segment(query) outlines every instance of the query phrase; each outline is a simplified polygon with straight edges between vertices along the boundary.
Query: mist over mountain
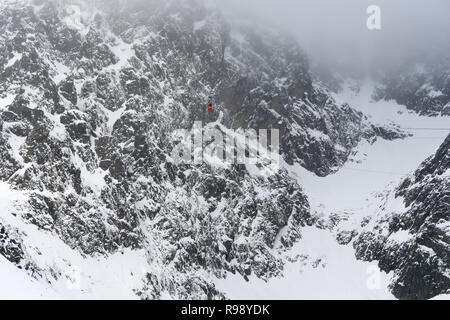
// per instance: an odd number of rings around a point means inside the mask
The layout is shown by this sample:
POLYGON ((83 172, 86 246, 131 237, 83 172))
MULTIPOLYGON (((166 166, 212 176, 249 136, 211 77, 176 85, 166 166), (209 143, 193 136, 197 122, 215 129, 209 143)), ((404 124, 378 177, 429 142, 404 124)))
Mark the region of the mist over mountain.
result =
POLYGON ((330 0, 308 1, 297 1, 289 0, 279 1, 275 6, 272 1, 265 0, 261 1, 235 1, 219 2, 233 15, 243 15, 250 20, 264 21, 277 26, 298 39, 299 43, 307 52, 311 60, 322 68, 327 68, 337 72, 362 77, 376 74, 380 69, 384 72, 403 64, 420 63, 427 58, 448 58, 449 46, 450 23, 448 19, 450 8, 448 1, 440 0, 429 2, 418 0, 409 1, 405 0, 395 1, 383 0, 375 2, 363 0, 335 1, 330 0), (365 12, 370 5, 377 5, 381 11, 381 30, 369 30, 366 24, 369 14, 365 12))

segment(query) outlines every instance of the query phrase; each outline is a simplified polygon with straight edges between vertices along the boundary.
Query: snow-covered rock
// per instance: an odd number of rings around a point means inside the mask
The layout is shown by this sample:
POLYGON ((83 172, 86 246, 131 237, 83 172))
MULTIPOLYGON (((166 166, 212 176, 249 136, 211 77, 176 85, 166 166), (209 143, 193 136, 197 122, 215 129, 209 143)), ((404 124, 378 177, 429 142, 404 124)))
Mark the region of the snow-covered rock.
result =
POLYGON ((380 216, 366 226, 364 231, 360 234, 354 243, 357 257, 369 261, 378 260, 379 267, 386 272, 394 271, 394 277, 390 288, 395 296, 402 299, 427 299, 438 295, 447 293, 450 289, 450 271, 449 267, 450 239, 449 227, 450 223, 450 136, 448 136, 435 155, 426 160, 415 173, 402 182, 394 194, 389 197, 380 216), (393 201, 404 203, 395 210, 391 204, 393 201))
POLYGON ((227 21, 217 9, 198 1, 126 1, 99 1, 95 7, 88 1, 77 1, 78 9, 65 10, 71 1, 18 1, 0 4, 0 185, 5 193, 0 198, 0 254, 38 280, 72 297, 61 285, 68 277, 65 270, 78 263, 82 268, 81 277, 90 283, 83 294, 102 291, 104 281, 114 281, 114 273, 106 280, 92 266, 101 268, 125 252, 125 258, 114 264, 111 270, 130 256, 143 265, 140 273, 131 267, 118 285, 130 297, 150 298, 223 298, 227 296, 214 284, 231 273, 244 280, 255 276, 263 282, 281 275, 286 262, 280 252, 293 247, 301 237, 304 226, 323 229, 323 223, 311 212, 309 202, 299 184, 285 169, 269 170, 265 164, 255 166, 235 165, 216 167, 210 164, 176 164, 169 156, 175 144, 171 134, 175 129, 190 129, 196 120, 203 120, 208 126, 221 129, 280 129, 281 155, 287 164, 298 165, 322 177, 335 172, 351 157, 356 146, 363 141, 370 144, 380 138, 389 140, 404 138, 406 134, 396 127, 373 124, 368 117, 345 103, 338 103, 331 93, 311 76, 306 57, 295 41, 266 28, 249 27, 246 23, 227 21), (214 99, 214 111, 205 115, 208 96, 214 99))

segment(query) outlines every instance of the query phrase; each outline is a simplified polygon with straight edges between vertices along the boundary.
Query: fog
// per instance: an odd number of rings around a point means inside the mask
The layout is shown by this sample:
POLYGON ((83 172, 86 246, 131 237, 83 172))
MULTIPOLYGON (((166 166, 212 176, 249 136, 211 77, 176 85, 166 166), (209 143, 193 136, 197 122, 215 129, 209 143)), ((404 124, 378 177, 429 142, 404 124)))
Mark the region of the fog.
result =
POLYGON ((227 0, 220 3, 230 11, 242 15, 249 19, 256 19, 260 22, 273 24, 296 37, 302 46, 308 53, 312 63, 327 68, 331 71, 350 72, 354 74, 363 76, 382 68, 391 68, 399 65, 407 61, 419 61, 426 55, 447 52, 450 48, 450 0, 285 0, 227 0), (369 16, 366 12, 368 5, 378 5, 381 10, 381 30, 369 30, 365 24, 369 16))

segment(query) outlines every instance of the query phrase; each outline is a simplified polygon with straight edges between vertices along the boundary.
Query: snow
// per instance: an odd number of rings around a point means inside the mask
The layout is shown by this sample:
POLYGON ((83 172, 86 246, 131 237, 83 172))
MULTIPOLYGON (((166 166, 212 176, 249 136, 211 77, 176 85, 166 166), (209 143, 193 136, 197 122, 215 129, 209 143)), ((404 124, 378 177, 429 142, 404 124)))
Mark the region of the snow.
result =
POLYGON ((99 168, 98 168, 92 172, 88 170, 84 167, 81 167, 81 179, 84 185, 89 186, 94 190, 100 193, 102 189, 106 187, 106 183, 104 179, 107 173, 99 168))
POLYGON ((281 117, 281 115, 273 109, 268 109, 274 116, 276 119, 280 119, 281 117))
POLYGON ((83 22, 88 22, 96 13, 98 11, 91 7, 91 8, 86 7, 82 9, 87 3, 80 1, 76 4, 71 4, 65 5, 64 9, 65 13, 65 17, 61 20, 67 25, 67 27, 80 33, 83 37, 87 35, 90 29, 88 25, 83 24, 83 22))
POLYGON ((11 153, 14 158, 20 163, 23 164, 24 162, 23 158, 20 154, 20 150, 22 146, 25 142, 26 141, 26 137, 19 137, 9 133, 8 138, 8 142, 11 148, 11 153))
POLYGON ((12 66, 18 61, 22 58, 22 54, 20 53, 15 52, 13 57, 8 61, 4 67, 4 69, 6 69, 12 66))
POLYGON ((58 299, 60 298, 54 290, 45 286, 29 276, 23 271, 17 268, 8 261, 0 254, 0 300, 11 300, 22 299, 29 300, 52 299, 58 299))
POLYGON ((56 114, 53 114, 44 109, 43 110, 44 112, 46 117, 50 120, 53 126, 51 131, 50 132, 50 136, 58 140, 63 141, 65 140, 67 135, 66 128, 61 122, 60 120, 60 116, 56 114))
POLYGON ((121 117, 126 110, 126 106, 124 103, 123 107, 122 107, 115 111, 112 111, 108 109, 101 105, 98 105, 105 114, 108 120, 107 121, 107 129, 110 134, 113 130, 115 124, 121 117))
POLYGON ((444 95, 442 91, 440 90, 438 90, 432 89, 428 94, 429 97, 432 98, 436 98, 444 95))
POLYGON ((29 6, 30 4, 33 9, 35 15, 39 15, 40 12, 45 5, 45 3, 43 3, 39 5, 35 4, 34 2, 30 1, 29 6))
POLYGON ((76 167, 80 169, 80 174, 81 180, 83 185, 89 187, 95 191, 99 194, 101 193, 102 189, 106 187, 106 183, 104 179, 107 173, 99 168, 92 170, 87 169, 86 165, 80 157, 76 154, 72 156, 72 161, 76 167))
POLYGON ((308 136, 315 139, 316 140, 330 140, 330 137, 324 133, 318 130, 314 129, 307 128, 308 134, 308 136))
POLYGON ((115 39, 117 43, 115 46, 111 46, 110 48, 111 50, 119 60, 117 63, 104 69, 108 70, 119 70, 126 66, 128 64, 128 60, 135 54, 133 47, 133 44, 129 44, 118 38, 115 39))
MULTIPOLYGON (((298 165, 292 166, 281 163, 298 181, 308 196, 313 211, 327 216, 337 212, 351 212, 358 220, 362 215, 374 212, 366 209, 379 205, 379 199, 375 195, 398 184, 407 174, 416 169, 423 160, 434 153, 450 131, 440 130, 449 126, 449 117, 422 117, 391 101, 372 102, 370 96, 374 85, 368 83, 356 94, 348 89, 335 97, 338 102, 349 102, 351 106, 367 114, 372 122, 379 124, 398 125, 413 135, 403 140, 387 141, 379 139, 373 144, 364 141, 359 144, 356 154, 336 173, 325 178, 317 176, 298 165), (437 130, 416 129, 425 127, 437 130)), ((34 279, 24 270, 20 270, 0 255, 0 299, 138 299, 134 290, 141 287, 148 268, 152 268, 145 250, 125 249, 108 256, 86 257, 69 247, 55 234, 41 230, 37 226, 23 222, 14 204, 27 202, 28 192, 11 190, 7 183, 0 182, 0 223, 20 229, 27 255, 43 270, 44 279, 34 279), (56 280, 51 274, 62 274, 56 280)), ((226 279, 214 279, 217 289, 224 291, 228 298, 237 299, 394 299, 387 287, 391 275, 381 272, 375 264, 356 260, 352 244, 338 245, 333 232, 305 226, 301 230, 302 238, 288 251, 278 251, 277 246, 285 229, 281 230, 272 253, 286 262, 282 276, 265 281, 252 276, 247 283, 240 275, 228 274, 226 279)), ((89 169, 78 155, 72 154, 72 161, 81 171, 81 179, 84 186, 90 186, 98 195, 106 185, 104 172, 100 169, 89 169)), ((111 46, 112 51, 120 60, 104 70, 114 72, 126 66, 134 55, 133 45, 116 38, 116 45, 111 46)), ((45 113, 54 125, 50 135, 64 141, 66 131, 58 116, 45 113)), ((126 110, 125 106, 115 111, 101 107, 107 118, 107 129, 111 132, 115 124, 126 110)), ((59 62, 53 61, 54 70, 53 79, 57 85, 70 73, 70 68, 59 62)), ((209 127, 218 126, 222 132, 237 139, 239 145, 245 145, 245 135, 233 131, 220 124, 223 114, 209 127)), ((25 139, 11 135, 8 140, 13 156, 21 162, 20 149, 25 139)), ((273 172, 272 168, 248 163, 246 167, 251 176, 269 175, 273 172)), ((389 241, 406 241, 415 235, 401 230, 390 235, 389 241)), ((88 29, 68 16, 64 21, 72 28, 79 30, 83 35, 88 29)), ((388 204, 393 211, 401 211, 405 209, 401 199, 390 198, 388 204)), ((0 99, 0 111, 14 101, 16 95, 8 94, 0 99)), ((316 139, 330 139, 320 131, 308 129, 309 137, 316 139)), ((245 36, 233 31, 232 36, 243 47, 246 43, 245 36)), ((15 52, 13 57, 6 63, 5 68, 12 66, 23 57, 15 52)), ((193 22, 194 33, 206 26, 206 20, 193 22)), ((135 203, 137 208, 154 205, 146 199, 135 203)), ((448 221, 443 221, 436 226, 447 232, 450 228, 448 221)), ((237 64, 243 64, 228 51, 225 58, 237 64)), ((163 106, 168 107, 174 103, 174 99, 166 95, 163 106)), ((223 163, 218 158, 205 156, 209 163, 223 163)), ((218 215, 225 202, 220 202, 212 215, 218 215)), ((256 189, 259 197, 269 197, 270 193, 256 189)), ((284 86, 286 78, 277 79, 276 86, 284 86)), ((249 241, 241 234, 235 243, 249 241)), ((439 96, 441 92, 431 91, 429 96, 439 96)), ((26 94, 39 94, 28 87, 26 94)), ((81 81, 75 85, 80 93, 81 81)), ((450 299, 447 294, 436 298, 450 299)), ((275 116, 280 117, 275 110, 269 109, 275 116)), ((187 237, 180 241, 193 241, 187 237)))
POLYGON ((249 282, 245 282, 240 275, 229 274, 225 279, 216 279, 215 283, 218 289, 225 291, 228 299, 256 299, 260 300, 279 299, 395 299, 388 291, 389 275, 378 271, 376 266, 367 262, 357 261, 354 256, 354 251, 351 245, 345 246, 340 246, 328 230, 321 230, 312 227, 302 228, 302 239, 290 250, 289 254, 292 258, 298 255, 309 259, 300 259, 295 262, 288 262, 284 267, 283 277, 274 278, 266 282, 253 276, 249 277, 249 282))
POLYGON ((17 216, 11 214, 14 208, 14 203, 26 201, 27 197, 26 193, 9 189, 8 183, 0 182, 0 221, 5 225, 10 225, 21 230, 25 247, 27 252, 40 268, 44 268, 44 275, 51 285, 44 279, 37 280, 32 278, 25 272, 15 267, 2 256, 0 256, 0 299, 134 299, 138 299, 133 290, 141 286, 148 267, 147 259, 144 250, 136 250, 126 249, 106 257, 85 257, 69 247, 57 236, 39 229, 34 225, 25 223, 17 216), (51 274, 60 274, 62 275, 57 281, 51 274))
POLYGON ((413 235, 406 230, 400 230, 398 231, 393 233, 389 236, 388 241, 392 241, 396 242, 401 243, 408 241, 414 238, 414 235, 413 235))
POLYGON ((16 96, 15 94, 7 94, 6 96, 2 98, 0 96, 0 109, 1 111, 6 107, 13 103, 14 100, 16 96))
POLYGON ((373 86, 367 82, 356 95, 352 90, 346 90, 334 98, 340 103, 347 102, 353 107, 365 113, 373 123, 391 125, 397 124, 406 131, 413 135, 409 138, 387 141, 380 138, 373 144, 363 140, 356 149, 357 153, 337 173, 324 177, 319 177, 298 165, 290 166, 283 164, 299 182, 308 196, 313 208, 324 212, 339 211, 366 207, 368 203, 374 199, 374 194, 383 191, 389 186, 398 185, 407 175, 416 170, 423 161, 435 152, 444 141, 450 130, 422 130, 410 128, 429 128, 433 129, 449 128, 450 117, 428 117, 420 116, 397 104, 393 101, 386 101, 372 102, 371 95, 373 86))
MULTIPOLYGON (((449 128, 446 132, 427 132, 427 136, 434 137, 438 139, 443 138, 436 144, 441 144, 450 131, 450 118, 449 116, 441 116, 433 117, 421 116, 403 106, 399 105, 393 100, 388 101, 382 100, 377 102, 373 101, 371 97, 373 90, 374 84, 367 80, 361 87, 359 93, 355 93, 351 89, 347 88, 341 93, 334 96, 337 102, 348 102, 350 106, 368 115, 370 119, 373 123, 386 124, 397 124, 404 128, 449 128)), ((420 132, 410 129, 411 133, 414 134, 414 138, 420 137, 425 132, 420 132)), ((418 144, 427 144, 427 142, 418 144)))
POLYGON ((450 294, 441 294, 443 295, 439 295, 431 299, 432 300, 450 300, 450 294))
MULTIPOLYGON (((17 268, 4 257, 0 254, 0 299, 57 299, 58 295, 49 287, 32 278, 24 271, 17 268)), ((0 182, 0 222, 8 224, 14 221, 14 217, 9 214, 13 208, 13 202, 24 198, 21 193, 16 191, 10 190, 8 185, 4 182, 0 182)))
POLYGON ((200 20, 202 21, 198 21, 194 22, 193 28, 194 32, 196 32, 201 29, 206 25, 206 20, 200 20))
POLYGON ((120 300, 118 299, 133 300, 138 299, 133 290, 140 287, 147 271, 148 265, 143 250, 135 250, 127 249, 105 258, 97 258, 93 257, 83 258, 78 255, 72 257, 72 263, 65 271, 66 279, 62 279, 53 285, 57 291, 61 293, 66 299, 105 299, 120 300))
POLYGON ((70 68, 61 63, 57 61, 52 61, 53 66, 54 64, 55 70, 55 74, 53 77, 53 81, 58 85, 61 81, 65 79, 70 72, 70 68))
MULTIPOLYGON (((422 117, 391 101, 375 102, 371 100, 372 84, 367 82, 356 95, 352 90, 346 90, 334 97, 339 103, 347 102, 353 107, 368 115, 372 123, 384 125, 398 125, 412 135, 408 138, 391 141, 387 141, 379 138, 375 143, 361 142, 356 149, 357 153, 336 173, 325 177, 319 177, 298 165, 291 166, 283 162, 281 164, 299 183, 308 197, 312 210, 326 218, 333 213, 343 213, 350 214, 349 220, 341 223, 341 227, 351 227, 358 227, 362 217, 380 212, 380 206, 385 206, 383 211, 400 212, 405 211, 403 200, 389 193, 387 198, 382 195, 395 187, 409 174, 418 168, 421 162, 434 153, 442 143, 450 131, 440 129, 449 127, 450 117, 422 117), (420 130, 411 128, 431 128, 440 130, 420 130)), ((251 275, 248 283, 239 275, 228 274, 226 279, 215 279, 217 288, 226 292, 228 298, 235 299, 395 299, 387 288, 391 274, 382 273, 376 264, 356 260, 352 243, 344 246, 338 244, 332 232, 309 227, 302 229, 302 239, 290 250, 285 253, 291 257, 298 255, 304 258, 292 263, 288 262, 281 277, 272 279, 266 282, 251 275), (318 261, 318 266, 314 267, 313 261, 318 261)), ((399 231, 390 235, 390 241, 406 241, 414 236, 405 231, 399 231)), ((322 136, 319 132, 309 132, 312 136, 318 138, 322 136)), ((438 226, 447 231, 448 224, 444 222, 438 226)), ((443 295, 436 298, 449 299, 443 295)), ((254 167, 249 171, 254 173, 254 167)), ((368 226, 374 223, 374 218, 368 226)))
POLYGON ((446 221, 442 219, 437 223, 436 228, 440 229, 445 233, 446 233, 450 234, 450 221, 446 221))

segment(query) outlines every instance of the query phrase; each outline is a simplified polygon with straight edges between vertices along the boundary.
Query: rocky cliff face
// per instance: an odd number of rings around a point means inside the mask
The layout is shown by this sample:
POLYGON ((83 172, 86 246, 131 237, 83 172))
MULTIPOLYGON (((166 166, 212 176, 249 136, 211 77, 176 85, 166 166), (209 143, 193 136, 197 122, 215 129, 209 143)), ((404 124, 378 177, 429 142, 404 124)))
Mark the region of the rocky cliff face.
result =
POLYGON ((434 156, 423 162, 419 169, 400 185, 393 196, 404 205, 397 206, 389 205, 389 200, 385 205, 384 211, 378 219, 368 225, 354 243, 357 257, 369 261, 378 260, 380 268, 387 272, 394 271, 394 277, 391 287, 393 294, 397 297, 403 299, 427 299, 450 290, 450 231, 450 135, 442 145, 434 156))
MULTIPOLYGON (((143 283, 135 292, 144 298, 159 298, 164 294, 181 298, 222 298, 223 294, 202 276, 202 272, 221 277, 228 271, 246 276, 253 274, 264 279, 280 274, 284 264, 271 252, 277 242, 284 248, 291 246, 301 235, 302 226, 316 224, 306 198, 298 184, 284 170, 270 171, 262 164, 252 171, 246 165, 229 165, 220 168, 207 164, 176 164, 169 156, 174 144, 170 133, 177 128, 190 128, 196 119, 220 128, 278 128, 281 132, 281 153, 286 162, 300 164, 319 175, 326 175, 338 169, 361 139, 375 140, 378 136, 388 139, 401 138, 403 133, 372 125, 364 116, 347 105, 338 105, 322 86, 311 79, 306 58, 294 42, 271 32, 257 32, 243 24, 230 24, 214 9, 199 2, 173 1, 130 2, 124 7, 121 1, 106 1, 94 7, 88 2, 77 2, 75 9, 55 1, 19 1, 2 4, 0 13, 0 180, 24 197, 14 202, 8 213, 57 237, 72 248, 87 256, 107 255, 125 248, 145 250, 150 271, 146 273, 143 283), (207 96, 213 96, 215 110, 205 115, 207 96)), ((43 253, 36 246, 26 245, 28 235, 0 217, 0 253, 13 263, 50 282, 62 277, 59 268, 39 264, 34 257, 43 253)))

